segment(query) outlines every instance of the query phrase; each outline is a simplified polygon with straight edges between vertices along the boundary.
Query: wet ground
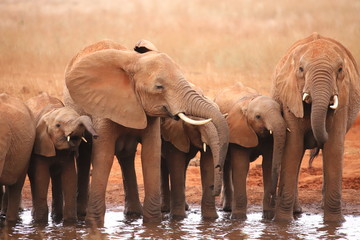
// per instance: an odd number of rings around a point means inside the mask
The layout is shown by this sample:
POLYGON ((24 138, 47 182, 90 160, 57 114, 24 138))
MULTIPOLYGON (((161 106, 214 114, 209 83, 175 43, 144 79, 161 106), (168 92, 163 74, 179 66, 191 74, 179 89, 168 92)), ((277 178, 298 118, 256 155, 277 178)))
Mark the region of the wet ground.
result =
POLYGON ((199 207, 194 206, 189 212, 186 219, 179 221, 170 220, 166 214, 163 222, 158 225, 151 225, 143 224, 141 219, 137 219, 129 220, 125 218, 120 208, 108 210, 105 217, 105 226, 102 228, 94 229, 86 228, 85 225, 79 224, 76 226, 66 226, 50 223, 45 226, 41 226, 32 224, 31 211, 27 209, 21 213, 22 222, 12 226, 2 226, 0 229, 0 238, 5 240, 9 239, 13 240, 28 239, 63 239, 67 240, 74 239, 193 239, 292 239, 359 239, 360 233, 360 216, 350 215, 345 215, 346 222, 339 224, 324 224, 321 214, 303 214, 297 219, 287 224, 276 223, 262 220, 260 211, 258 212, 249 213, 247 221, 239 221, 229 220, 229 213, 219 212, 219 218, 214 221, 205 221, 201 219, 199 207))

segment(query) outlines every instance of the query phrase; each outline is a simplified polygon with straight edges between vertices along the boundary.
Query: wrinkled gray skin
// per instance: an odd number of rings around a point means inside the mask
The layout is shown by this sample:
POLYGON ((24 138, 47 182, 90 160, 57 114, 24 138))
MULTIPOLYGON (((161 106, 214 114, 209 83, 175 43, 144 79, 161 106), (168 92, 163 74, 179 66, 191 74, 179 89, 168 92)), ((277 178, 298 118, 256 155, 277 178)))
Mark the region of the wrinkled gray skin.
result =
POLYGON ((359 74, 356 62, 350 52, 340 43, 332 39, 324 37, 316 33, 294 43, 277 65, 273 77, 272 97, 281 105, 286 123, 292 132, 287 132, 287 139, 281 169, 279 188, 279 195, 275 215, 275 221, 289 221, 293 219, 293 209, 297 186, 300 164, 306 149, 317 148, 322 148, 324 177, 323 182, 324 221, 339 222, 344 220, 341 209, 342 171, 345 135, 356 118, 360 107, 360 95, 359 74))
POLYGON ((232 211, 231 218, 236 219, 246 219, 247 202, 246 183, 250 162, 254 161, 261 155, 263 158, 262 166, 263 172, 264 194, 263 199, 263 217, 267 219, 272 219, 274 215, 275 201, 276 191, 281 162, 286 138, 286 125, 281 112, 280 106, 276 101, 269 97, 260 95, 253 89, 243 86, 240 82, 218 93, 215 101, 219 106, 222 113, 228 113, 227 120, 230 132, 230 140, 229 149, 224 172, 224 190, 223 209, 226 211, 232 211))
POLYGON ((3 205, 2 209, 6 209, 6 222, 14 222, 18 220, 18 213, 21 197, 21 191, 24 183, 35 138, 35 127, 32 114, 25 104, 18 99, 5 94, 0 94, 0 186, 5 185, 8 199, 2 203, 7 203, 6 207, 3 205))
MULTIPOLYGON (((191 125, 182 121, 178 121, 168 118, 163 118, 161 125, 161 132, 163 140, 162 145, 162 211, 166 212, 170 210, 170 213, 173 218, 180 219, 186 217, 185 209, 187 208, 185 200, 185 186, 186 170, 190 160, 194 158, 197 153, 200 152, 200 161, 202 189, 201 212, 203 218, 218 218, 215 205, 215 197, 213 196, 211 187, 214 183, 214 163, 211 149, 219 149, 219 139, 217 131, 213 123, 208 123, 204 125, 198 126, 191 125), (204 142, 207 146, 204 152, 204 142), (171 188, 169 186, 169 176, 170 180, 171 188)), ((214 158, 218 157, 216 152, 214 158)))
MULTIPOLYGON (((73 108, 80 113, 86 113, 92 116, 99 139, 93 140, 92 149, 92 163, 93 167, 86 221, 89 224, 100 226, 104 224, 106 186, 113 161, 114 153, 118 158, 123 172, 125 195, 125 213, 143 213, 143 222, 161 222, 160 181, 160 153, 161 149, 160 126, 160 117, 178 118, 178 114, 182 113, 201 118, 211 118, 213 123, 220 135, 219 151, 221 156, 216 164, 214 171, 218 177, 215 180, 213 194, 217 196, 220 192, 222 171, 227 148, 228 132, 227 123, 218 110, 192 89, 179 68, 166 54, 158 52, 151 43, 142 41, 137 45, 137 51, 127 50, 119 44, 109 41, 101 41, 82 49, 71 61, 66 70, 66 86, 64 90, 65 105, 73 108), (138 142, 142 143, 142 164, 144 180, 145 196, 143 210, 137 200, 137 186, 133 160, 138 142)), ((79 151, 80 157, 83 152, 79 151)))
POLYGON ((60 100, 50 96, 46 92, 39 95, 28 100, 26 103, 34 115, 34 120, 36 127, 36 135, 33 153, 31 159, 28 174, 31 185, 31 189, 33 205, 32 214, 35 222, 48 223, 48 214, 47 197, 50 178, 52 182, 52 194, 53 198, 52 205, 52 217, 55 222, 59 222, 63 219, 65 223, 75 223, 77 219, 76 213, 77 179, 77 174, 75 164, 75 158, 77 154, 78 148, 86 130, 95 136, 97 135, 93 128, 91 120, 88 116, 81 116, 71 108, 66 108, 60 100))

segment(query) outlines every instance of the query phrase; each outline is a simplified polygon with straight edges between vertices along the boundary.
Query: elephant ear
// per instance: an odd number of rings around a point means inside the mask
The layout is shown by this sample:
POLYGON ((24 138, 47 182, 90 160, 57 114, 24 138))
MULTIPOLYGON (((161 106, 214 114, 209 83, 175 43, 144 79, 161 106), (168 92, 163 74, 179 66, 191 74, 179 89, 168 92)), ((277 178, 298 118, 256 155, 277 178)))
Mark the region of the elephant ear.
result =
POLYGON ((163 118, 161 124, 161 132, 162 138, 166 141, 170 142, 172 144, 179 150, 187 154, 190 150, 190 140, 186 134, 184 128, 183 121, 177 121, 170 118, 163 118))
POLYGON ((1 151, 0 152, 0 177, 1 177, 7 154, 9 150, 11 142, 11 132, 10 127, 7 122, 4 115, 1 117, 0 118, 0 147, 1 151))
POLYGON ((52 111, 50 111, 42 116, 37 124, 36 129, 36 134, 34 146, 34 153, 42 156, 48 157, 52 157, 56 155, 56 152, 54 144, 48 132, 48 128, 47 117, 52 111))
POLYGON ((280 61, 276 68, 276 70, 273 76, 273 80, 272 93, 273 98, 284 106, 288 107, 293 114, 298 118, 303 118, 304 113, 303 110, 303 105, 301 93, 297 83, 295 67, 294 52, 291 52, 282 59, 280 61))
POLYGON ((108 49, 95 52, 87 55, 74 65, 72 69, 66 74, 66 84, 72 99, 88 113, 103 118, 108 118, 113 121, 128 128, 143 129, 147 126, 147 118, 142 106, 137 98, 134 88, 134 84, 128 75, 132 74, 132 67, 137 59, 137 53, 128 51, 108 49))
POLYGON ((249 126, 248 121, 242 107, 243 104, 248 104, 248 100, 244 100, 240 102, 239 102, 230 110, 227 118, 226 118, 228 123, 230 135, 229 137, 229 141, 230 143, 234 143, 247 148, 256 147, 258 144, 258 139, 257 135, 250 125, 249 126))

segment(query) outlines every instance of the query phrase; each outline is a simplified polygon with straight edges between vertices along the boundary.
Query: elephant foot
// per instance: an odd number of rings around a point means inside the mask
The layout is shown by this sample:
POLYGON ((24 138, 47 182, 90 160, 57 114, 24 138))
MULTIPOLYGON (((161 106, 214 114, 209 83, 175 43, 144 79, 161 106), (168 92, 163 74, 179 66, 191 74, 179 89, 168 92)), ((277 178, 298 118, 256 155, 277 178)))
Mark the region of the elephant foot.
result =
POLYGON ((137 211, 126 211, 125 213, 124 211, 124 216, 128 219, 135 219, 140 218, 142 217, 142 213, 141 213, 137 211))
POLYGON ((162 204, 161 208, 161 212, 166 213, 170 212, 170 205, 168 204, 162 204))
POLYGON ((275 212, 272 210, 264 210, 263 213, 262 218, 268 220, 272 220, 274 218, 275 212))
POLYGON ((53 213, 52 211, 51 216, 53 222, 58 224, 59 223, 62 221, 63 217, 63 215, 58 213, 53 213))
POLYGON ((293 219, 293 214, 289 213, 281 213, 275 212, 274 221, 277 222, 289 222, 293 220, 294 218, 293 219))
POLYGON ((161 223, 162 219, 161 213, 160 216, 156 217, 148 217, 144 216, 143 219, 143 223, 146 224, 156 224, 161 223))
POLYGON ((231 212, 232 210, 230 205, 227 205, 225 203, 222 209, 224 212, 231 212))
POLYGON ((171 219, 174 220, 179 221, 185 219, 183 218, 187 218, 186 217, 185 213, 184 215, 173 214, 169 214, 171 215, 171 219))
POLYGON ((302 208, 300 205, 295 205, 293 210, 293 214, 299 214, 303 213, 302 208))
POLYGON ((87 215, 85 218, 85 224, 90 227, 93 228, 99 228, 104 226, 104 218, 102 217, 103 218, 97 217, 92 217, 87 215))
POLYGON ((241 212, 235 213, 237 212, 232 212, 231 217, 231 219, 234 219, 243 221, 247 219, 247 217, 246 213, 241 212))
POLYGON ((87 212, 78 212, 77 215, 78 220, 81 221, 85 221, 86 213, 87 212))
POLYGON ((207 220, 211 220, 219 218, 218 217, 218 215, 216 211, 202 211, 202 218, 207 220))
POLYGON ((141 217, 143 214, 143 210, 141 205, 140 203, 138 204, 126 204, 125 207, 124 211, 124 215, 130 217, 141 217))
POLYGON ((75 218, 66 218, 68 219, 64 219, 63 224, 65 226, 71 226, 76 224, 77 223, 77 219, 75 218))
POLYGON ((338 223, 345 222, 345 219, 341 213, 337 214, 326 213, 325 211, 324 216, 324 222, 333 222, 338 223))

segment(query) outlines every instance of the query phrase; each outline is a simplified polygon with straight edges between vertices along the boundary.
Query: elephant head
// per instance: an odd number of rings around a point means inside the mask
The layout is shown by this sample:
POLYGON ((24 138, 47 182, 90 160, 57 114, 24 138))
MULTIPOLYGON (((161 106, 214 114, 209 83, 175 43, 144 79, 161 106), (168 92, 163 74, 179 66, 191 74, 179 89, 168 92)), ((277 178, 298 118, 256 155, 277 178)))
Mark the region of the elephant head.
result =
MULTIPOLYGON (((278 64, 273 77, 272 96, 280 103, 287 108, 298 118, 304 118, 304 110, 303 101, 307 104, 311 104, 311 111, 310 115, 312 132, 319 148, 328 140, 328 134, 326 128, 326 119, 328 114, 347 106, 356 106, 350 102, 357 98, 352 97, 357 90, 352 87, 357 80, 358 76, 358 71, 356 67, 356 63, 350 52, 340 43, 332 39, 324 37, 314 33, 308 37, 297 42, 292 46, 278 64)), ((350 116, 356 114, 358 109, 349 109, 350 116)), ((354 119, 353 116, 349 119, 354 119)))
MULTIPOLYGON (((167 55, 157 51, 154 45, 147 41, 141 41, 135 46, 135 51, 127 50, 120 45, 110 41, 101 41, 86 48, 71 61, 66 71, 66 86, 72 99, 88 113, 98 117, 107 118, 114 122, 129 128, 144 129, 147 125, 147 116, 156 117, 170 117, 176 119, 182 118, 191 122, 185 115, 193 116, 212 121, 220 135, 220 158, 216 165, 216 171, 221 174, 226 154, 228 142, 228 129, 226 121, 220 112, 202 96, 195 91, 186 80, 178 65, 167 55), (97 49, 90 53, 91 49, 97 49)), ((221 183, 215 186, 214 194, 219 195, 221 183)))
POLYGON ((229 112, 227 119, 229 125, 230 137, 230 142, 246 148, 250 148, 257 147, 261 142, 261 140, 273 135, 272 176, 272 194, 275 194, 280 170, 281 161, 284 150, 286 135, 286 124, 284 119, 282 116, 280 106, 275 100, 269 97, 253 94, 243 97, 233 106, 229 112))
POLYGON ((93 127, 90 117, 86 116, 79 116, 79 114, 72 109, 67 107, 62 107, 51 110, 43 115, 42 115, 37 124, 36 129, 36 135, 34 147, 34 153, 44 156, 49 157, 56 155, 56 150, 60 150, 69 149, 76 152, 80 144, 81 140, 87 141, 83 136, 85 130, 89 131, 96 139, 97 135, 93 127))

